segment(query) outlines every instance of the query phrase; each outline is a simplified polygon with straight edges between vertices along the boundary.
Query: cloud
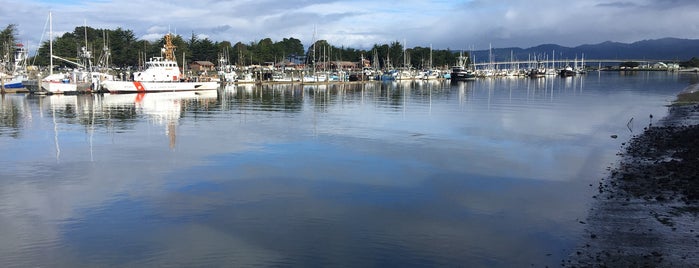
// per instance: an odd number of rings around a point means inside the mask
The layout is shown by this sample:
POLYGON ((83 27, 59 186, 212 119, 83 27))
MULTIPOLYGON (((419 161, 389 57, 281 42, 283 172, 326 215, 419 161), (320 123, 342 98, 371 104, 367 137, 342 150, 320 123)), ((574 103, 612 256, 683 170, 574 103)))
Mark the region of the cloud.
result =
POLYGON ((628 42, 665 37, 699 38, 693 17, 699 10, 699 3, 691 0, 674 0, 582 1, 566 2, 549 0, 513 1, 449 1, 439 0, 423 1, 411 0, 392 5, 382 1, 331 1, 327 0, 287 1, 227 1, 213 0, 194 2, 181 0, 165 1, 149 1, 139 4, 137 8, 125 1, 77 1, 49 2, 30 0, 11 4, 14 12, 5 11, 3 21, 19 24, 20 38, 38 44, 43 28, 42 22, 50 10, 54 13, 54 31, 71 31, 85 22, 93 28, 115 29, 119 27, 133 31, 137 37, 145 39, 170 31, 183 35, 193 33, 208 36, 212 41, 249 42, 269 37, 275 41, 290 37, 299 38, 307 47, 315 39, 324 39, 335 45, 368 49, 376 43, 387 43, 405 40, 409 47, 433 45, 435 49, 482 49, 491 44, 496 47, 529 47, 544 43, 553 43, 570 46, 608 41, 628 42))
POLYGON ((160 26, 152 26, 145 31, 148 33, 158 33, 167 32, 168 29, 166 27, 160 26))
POLYGON ((608 3, 600 3, 595 6, 600 7, 604 7, 602 8, 611 7, 617 7, 621 8, 632 7, 638 7, 639 5, 635 3, 631 2, 612 2, 608 3))

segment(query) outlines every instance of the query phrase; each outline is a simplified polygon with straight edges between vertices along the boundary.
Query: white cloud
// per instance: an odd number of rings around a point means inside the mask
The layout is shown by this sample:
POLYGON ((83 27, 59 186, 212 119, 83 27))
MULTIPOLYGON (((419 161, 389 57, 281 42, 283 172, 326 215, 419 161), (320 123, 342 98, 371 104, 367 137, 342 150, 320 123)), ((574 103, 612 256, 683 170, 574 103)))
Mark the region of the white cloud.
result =
POLYGON ((508 1, 405 1, 400 3, 381 1, 331 1, 323 0, 296 2, 260 1, 149 1, 137 4, 124 1, 75 1, 46 3, 36 0, 0 4, 21 12, 3 12, 5 22, 18 24, 22 41, 28 39, 37 45, 48 11, 54 11, 54 31, 70 31, 86 22, 90 27, 99 28, 132 30, 137 37, 150 40, 169 31, 185 36, 193 33, 213 40, 249 43, 268 37, 276 41, 290 37, 298 38, 307 46, 313 41, 315 28, 315 39, 327 39, 333 45, 368 49, 374 44, 406 40, 409 46, 432 46, 438 49, 487 48, 489 43, 497 47, 515 46, 528 47, 544 43, 554 43, 569 46, 614 41, 627 42, 666 37, 699 38, 693 18, 699 8, 699 3, 692 1, 652 1, 640 0, 618 1, 585 1, 565 2, 549 0, 508 1))

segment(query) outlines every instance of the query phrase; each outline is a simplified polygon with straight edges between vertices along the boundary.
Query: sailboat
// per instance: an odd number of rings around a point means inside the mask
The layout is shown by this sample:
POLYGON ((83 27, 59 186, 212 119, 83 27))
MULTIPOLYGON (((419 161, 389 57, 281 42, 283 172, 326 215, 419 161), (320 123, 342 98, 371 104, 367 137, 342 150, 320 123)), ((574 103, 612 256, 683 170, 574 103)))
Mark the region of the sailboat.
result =
POLYGON ((55 58, 63 60, 80 66, 80 64, 64 59, 53 54, 52 20, 52 15, 49 11, 49 24, 50 28, 49 33, 50 66, 50 72, 48 76, 42 79, 41 88, 50 94, 66 94, 77 93, 80 91, 84 91, 89 90, 90 83, 83 81, 84 75, 77 72, 65 73, 53 73, 53 59, 55 58))
POLYGON ((432 45, 430 45, 429 64, 428 63, 429 70, 425 71, 422 77, 422 79, 427 80, 434 80, 438 79, 442 77, 441 71, 433 68, 432 48, 432 45))
POLYGON ((165 37, 165 42, 162 51, 163 56, 151 58, 146 64, 146 70, 133 73, 133 81, 104 81, 103 88, 110 93, 135 93, 158 92, 198 91, 203 90, 216 90, 218 87, 218 82, 213 81, 203 82, 186 81, 182 75, 174 55, 174 51, 176 47, 172 43, 172 35, 168 33, 165 37))

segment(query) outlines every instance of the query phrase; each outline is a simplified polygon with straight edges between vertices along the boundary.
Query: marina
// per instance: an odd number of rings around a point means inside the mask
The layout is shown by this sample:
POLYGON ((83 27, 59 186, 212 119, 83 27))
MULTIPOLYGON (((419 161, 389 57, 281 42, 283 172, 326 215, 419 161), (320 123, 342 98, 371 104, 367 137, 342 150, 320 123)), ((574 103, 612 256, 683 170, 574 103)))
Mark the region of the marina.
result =
POLYGON ((6 238, 0 248, 0 262, 4 267, 147 266, 316 266, 484 266, 492 267, 557 266, 578 247, 586 226, 580 223, 594 203, 595 185, 617 161, 619 148, 655 118, 662 118, 678 92, 698 79, 696 74, 672 72, 593 72, 567 77, 557 75, 540 78, 494 77, 455 82, 444 79, 322 83, 265 83, 225 84, 214 90, 158 93, 57 95, 3 94, 0 103, 0 208, 0 236, 6 238))
MULTIPOLYGON (((227 47, 217 60, 218 66, 206 61, 188 60, 183 52, 181 66, 175 54, 177 47, 174 40, 181 40, 181 36, 166 33, 161 41, 160 56, 151 56, 148 60, 139 52, 138 66, 125 66, 117 67, 110 63, 111 51, 108 44, 106 31, 102 33, 104 45, 100 56, 94 56, 88 40, 88 27, 76 28, 76 34, 80 29, 85 39, 78 52, 77 61, 53 54, 52 15, 49 11, 48 21, 50 42, 47 42, 49 63, 48 67, 28 66, 29 52, 20 44, 13 50, 15 59, 2 61, 2 92, 27 92, 40 95, 46 94, 143 93, 214 90, 219 86, 249 84, 327 84, 375 81, 469 81, 479 78, 504 77, 539 78, 550 76, 569 77, 584 74, 590 71, 641 71, 694 72, 689 68, 681 69, 677 61, 622 59, 585 59, 583 54, 579 62, 577 56, 573 60, 549 58, 547 54, 528 55, 528 60, 516 61, 512 50, 510 61, 493 61, 492 46, 489 51, 489 62, 475 62, 470 53, 459 52, 458 56, 447 50, 446 58, 454 61, 443 62, 442 66, 434 65, 431 46, 428 60, 422 59, 416 68, 407 48, 392 44, 403 51, 401 66, 392 66, 387 47, 384 59, 379 60, 379 53, 375 48, 372 52, 373 60, 365 59, 363 51, 358 61, 344 61, 339 56, 333 60, 326 53, 333 48, 325 41, 312 44, 307 55, 292 55, 280 61, 269 62, 247 65, 240 61, 245 58, 239 54, 237 63, 233 65, 227 47), (64 63, 59 72, 54 64, 54 59, 64 63), (585 64, 599 64, 596 68, 585 64)), ((420 48, 416 47, 410 51, 418 53, 420 48)))
POLYGON ((134 3, 119 1, 25 1, 6 2, 0 37, 0 268, 51 267, 642 267, 699 267, 697 220, 699 213, 699 40, 694 26, 699 7, 695 1, 415 1, 389 4, 379 1, 228 1, 203 2, 154 0, 134 3))

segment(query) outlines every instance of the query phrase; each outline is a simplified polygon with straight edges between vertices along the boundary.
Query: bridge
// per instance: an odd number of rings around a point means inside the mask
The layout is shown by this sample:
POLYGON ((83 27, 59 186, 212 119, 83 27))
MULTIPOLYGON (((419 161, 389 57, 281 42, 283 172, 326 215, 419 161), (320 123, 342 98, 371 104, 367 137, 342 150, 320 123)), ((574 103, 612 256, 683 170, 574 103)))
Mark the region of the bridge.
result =
POLYGON ((483 62, 471 64, 477 68, 479 67, 494 66, 492 67, 502 66, 517 66, 515 65, 524 66, 549 65, 563 66, 567 64, 570 65, 585 63, 583 64, 592 65, 589 63, 595 63, 595 65, 599 65, 613 63, 633 62, 637 62, 643 65, 651 64, 660 62, 667 63, 678 63, 677 59, 668 60, 646 59, 593 59, 575 60, 566 59, 562 60, 534 60, 518 61, 492 62, 483 62))

